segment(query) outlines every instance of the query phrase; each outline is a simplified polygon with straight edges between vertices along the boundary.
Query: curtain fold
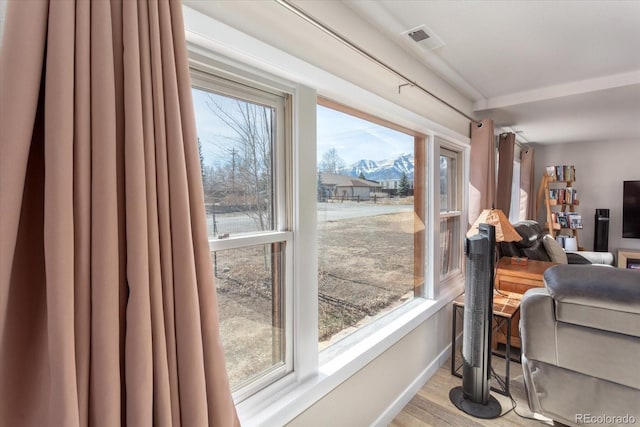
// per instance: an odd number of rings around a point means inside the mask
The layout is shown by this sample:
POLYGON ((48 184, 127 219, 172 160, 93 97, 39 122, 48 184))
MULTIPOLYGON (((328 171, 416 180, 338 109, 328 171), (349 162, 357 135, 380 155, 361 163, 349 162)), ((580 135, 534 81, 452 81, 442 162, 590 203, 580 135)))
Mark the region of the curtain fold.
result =
POLYGON ((515 143, 515 133, 504 133, 499 136, 498 149, 498 172, 496 196, 496 208, 501 209, 504 213, 509 218, 512 194, 513 170, 515 143))
POLYGON ((472 122, 471 127, 470 174, 469 193, 468 229, 475 221, 484 209, 494 208, 495 200, 496 179, 495 175, 496 155, 494 137, 494 124, 493 120, 487 119, 482 119, 480 127, 472 122))
POLYGON ((530 147, 521 152, 520 186, 520 209, 519 220, 532 219, 536 220, 537 214, 535 207, 536 201, 534 167, 534 149, 530 147))
POLYGON ((239 426, 229 387, 218 328, 217 305, 207 234, 181 3, 168 0, 54 1, 8 2, 0 61, 1 196, 0 283, 0 419, 1 425, 129 426, 239 426))

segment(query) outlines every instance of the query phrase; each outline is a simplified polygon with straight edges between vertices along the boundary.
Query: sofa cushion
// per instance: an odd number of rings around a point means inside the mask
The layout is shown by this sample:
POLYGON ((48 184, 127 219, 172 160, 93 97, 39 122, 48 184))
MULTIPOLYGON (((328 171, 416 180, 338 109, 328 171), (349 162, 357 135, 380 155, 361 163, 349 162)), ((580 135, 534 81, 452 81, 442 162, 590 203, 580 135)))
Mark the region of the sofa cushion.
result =
POLYGON ((561 264, 567 264, 568 262, 567 256, 562 246, 550 235, 548 234, 543 237, 543 243, 544 247, 552 262, 555 262, 561 264))

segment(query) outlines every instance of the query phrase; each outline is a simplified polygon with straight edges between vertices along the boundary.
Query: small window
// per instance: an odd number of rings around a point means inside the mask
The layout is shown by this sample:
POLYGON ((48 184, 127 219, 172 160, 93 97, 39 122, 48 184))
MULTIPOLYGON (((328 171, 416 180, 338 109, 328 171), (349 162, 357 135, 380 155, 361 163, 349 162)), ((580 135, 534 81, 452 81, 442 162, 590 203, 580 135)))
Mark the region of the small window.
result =
POLYGON ((327 347, 391 310, 421 294, 424 281, 424 184, 424 138, 389 126, 364 114, 322 99, 317 109, 318 140, 317 151, 318 260, 319 348, 327 347))
POLYGON ((441 257, 440 270, 440 277, 444 278, 460 270, 460 246, 461 208, 460 187, 461 181, 460 177, 461 167, 459 159, 460 153, 441 147, 440 156, 440 253, 441 257))
POLYGON ((285 262, 291 252, 292 239, 286 207, 290 186, 287 181, 286 148, 288 95, 220 78, 193 70, 192 75, 194 100, 208 231, 218 299, 220 330, 231 387, 237 402, 292 370, 292 343, 286 341, 291 325, 291 308, 285 302, 290 289, 290 263, 285 262))

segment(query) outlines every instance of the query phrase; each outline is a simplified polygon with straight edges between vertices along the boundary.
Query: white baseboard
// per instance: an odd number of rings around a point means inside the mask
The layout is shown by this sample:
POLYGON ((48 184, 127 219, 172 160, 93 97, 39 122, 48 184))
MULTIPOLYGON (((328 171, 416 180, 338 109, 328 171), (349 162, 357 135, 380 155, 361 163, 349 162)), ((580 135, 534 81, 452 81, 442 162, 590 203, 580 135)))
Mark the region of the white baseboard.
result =
POLYGON ((451 343, 445 347, 445 348, 399 396, 394 401, 372 424, 373 427, 387 427, 393 420, 411 400, 424 385, 449 358, 451 351, 451 343))

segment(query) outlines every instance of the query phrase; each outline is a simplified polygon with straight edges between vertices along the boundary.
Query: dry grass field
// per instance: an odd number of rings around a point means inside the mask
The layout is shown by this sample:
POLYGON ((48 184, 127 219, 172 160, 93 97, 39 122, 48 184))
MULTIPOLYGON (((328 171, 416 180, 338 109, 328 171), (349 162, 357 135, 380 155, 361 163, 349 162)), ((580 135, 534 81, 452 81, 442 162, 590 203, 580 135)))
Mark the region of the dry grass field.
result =
MULTIPOLYGON (((320 348, 342 337, 346 332, 413 296, 413 241, 414 221, 412 211, 318 222, 319 271, 318 275, 319 299, 319 326, 320 348)), ((230 380, 233 388, 282 359, 278 346, 272 344, 279 339, 280 329, 272 327, 271 265, 269 246, 220 252, 214 259, 221 332, 230 380)))

